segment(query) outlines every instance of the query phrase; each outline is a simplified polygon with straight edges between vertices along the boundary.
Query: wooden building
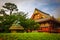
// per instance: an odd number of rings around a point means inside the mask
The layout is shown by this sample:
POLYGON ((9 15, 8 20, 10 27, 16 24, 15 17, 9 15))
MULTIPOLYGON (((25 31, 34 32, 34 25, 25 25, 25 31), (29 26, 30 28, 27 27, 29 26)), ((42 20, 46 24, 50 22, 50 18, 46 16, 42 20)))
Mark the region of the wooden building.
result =
POLYGON ((40 32, 60 32, 60 21, 59 21, 53 17, 48 14, 41 11, 36 8, 35 9, 35 10, 31 18, 32 19, 39 23, 40 25, 37 31, 40 32))
POLYGON ((14 33, 19 32, 24 30, 23 26, 16 24, 12 24, 12 26, 8 29, 12 32, 10 33, 14 33))
POLYGON ((21 31, 25 29, 21 26, 11 26, 9 29, 11 32, 12 33, 20 32, 21 31))

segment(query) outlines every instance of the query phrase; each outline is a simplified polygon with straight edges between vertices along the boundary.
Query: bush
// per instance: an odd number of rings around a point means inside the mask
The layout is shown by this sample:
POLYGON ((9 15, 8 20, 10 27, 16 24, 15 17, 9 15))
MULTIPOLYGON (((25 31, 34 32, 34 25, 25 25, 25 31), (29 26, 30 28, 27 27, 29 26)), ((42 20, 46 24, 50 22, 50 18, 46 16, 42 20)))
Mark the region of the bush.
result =
POLYGON ((0 33, 0 38, 4 39, 5 40, 60 40, 60 34, 50 33, 37 33, 33 32, 35 33, 0 33))

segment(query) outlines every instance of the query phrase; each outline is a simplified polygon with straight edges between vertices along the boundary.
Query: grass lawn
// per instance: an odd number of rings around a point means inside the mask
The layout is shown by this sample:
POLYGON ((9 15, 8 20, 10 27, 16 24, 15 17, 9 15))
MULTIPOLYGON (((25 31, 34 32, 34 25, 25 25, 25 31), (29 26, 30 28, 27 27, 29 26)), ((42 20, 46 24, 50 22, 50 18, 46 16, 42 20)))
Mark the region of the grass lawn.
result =
POLYGON ((32 33, 0 33, 0 40, 2 39, 3 40, 60 40, 60 33, 39 33, 36 32, 32 33))

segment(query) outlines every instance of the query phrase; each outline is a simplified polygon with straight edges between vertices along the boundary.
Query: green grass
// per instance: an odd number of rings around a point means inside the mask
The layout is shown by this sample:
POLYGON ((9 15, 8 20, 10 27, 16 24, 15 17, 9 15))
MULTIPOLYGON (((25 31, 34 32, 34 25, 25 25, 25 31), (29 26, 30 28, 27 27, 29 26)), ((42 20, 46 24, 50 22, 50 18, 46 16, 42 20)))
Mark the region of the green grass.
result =
POLYGON ((2 38, 4 40, 60 40, 60 33, 39 33, 36 32, 32 33, 0 33, 0 38, 2 38))

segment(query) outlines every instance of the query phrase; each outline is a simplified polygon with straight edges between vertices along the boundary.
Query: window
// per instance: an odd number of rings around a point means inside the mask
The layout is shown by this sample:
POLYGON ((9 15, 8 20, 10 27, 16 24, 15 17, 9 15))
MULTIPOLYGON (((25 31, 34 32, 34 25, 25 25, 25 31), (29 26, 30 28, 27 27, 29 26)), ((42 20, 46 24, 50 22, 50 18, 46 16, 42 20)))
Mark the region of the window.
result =
POLYGON ((45 18, 45 16, 43 16, 39 19, 45 18))

